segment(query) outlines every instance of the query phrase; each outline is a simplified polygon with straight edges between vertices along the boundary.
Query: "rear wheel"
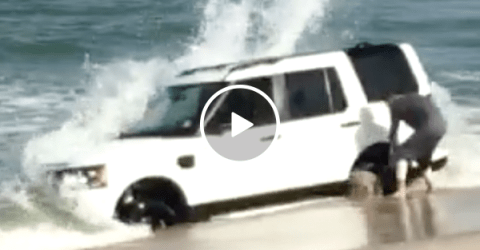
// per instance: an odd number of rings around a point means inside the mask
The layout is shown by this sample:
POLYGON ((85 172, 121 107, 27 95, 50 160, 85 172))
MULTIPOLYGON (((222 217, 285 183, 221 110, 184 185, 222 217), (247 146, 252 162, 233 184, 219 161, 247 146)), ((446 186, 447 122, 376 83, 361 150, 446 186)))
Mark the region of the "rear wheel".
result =
POLYGON ((160 179, 145 179, 130 186, 124 193, 118 202, 116 212, 117 218, 126 223, 149 223, 154 231, 161 226, 165 227, 184 222, 190 221, 192 217, 191 209, 188 205, 183 193, 179 187, 174 183, 168 180, 160 179))
POLYGON ((389 158, 389 143, 385 142, 380 142, 367 147, 359 156, 356 160, 352 168, 349 182, 351 192, 357 192, 353 194, 360 193, 360 196, 375 194, 379 194, 388 195, 396 190, 395 171, 391 168, 387 167, 389 158))

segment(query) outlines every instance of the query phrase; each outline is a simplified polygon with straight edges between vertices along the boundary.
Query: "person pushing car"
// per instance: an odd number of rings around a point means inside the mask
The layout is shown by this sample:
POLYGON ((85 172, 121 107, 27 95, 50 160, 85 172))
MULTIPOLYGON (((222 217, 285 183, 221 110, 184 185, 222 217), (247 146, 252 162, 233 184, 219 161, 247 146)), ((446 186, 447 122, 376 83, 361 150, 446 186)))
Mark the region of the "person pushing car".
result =
POLYGON ((387 99, 391 114, 391 125, 389 135, 390 146, 389 167, 395 169, 397 189, 393 195, 402 198, 406 196, 406 182, 409 166, 411 162, 416 161, 425 180, 427 185, 427 191, 430 192, 433 188, 431 180, 431 161, 432 155, 439 142, 446 133, 446 123, 439 109, 432 101, 431 95, 424 96, 414 93, 409 94, 397 95, 391 95, 387 99), (403 143, 399 145, 397 135, 400 121, 403 121, 416 131, 403 143))

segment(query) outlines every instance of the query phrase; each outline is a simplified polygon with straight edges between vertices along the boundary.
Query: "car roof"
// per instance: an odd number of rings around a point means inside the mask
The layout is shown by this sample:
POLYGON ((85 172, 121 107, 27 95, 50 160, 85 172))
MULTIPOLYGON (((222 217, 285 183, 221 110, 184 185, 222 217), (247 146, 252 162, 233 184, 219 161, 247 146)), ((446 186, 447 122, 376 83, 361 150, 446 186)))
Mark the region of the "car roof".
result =
POLYGON ((342 57, 356 56, 360 56, 366 53, 373 53, 377 51, 399 46, 399 44, 390 43, 374 45, 369 43, 364 42, 352 47, 334 51, 316 51, 271 57, 267 57, 215 65, 194 68, 185 70, 178 74, 175 85, 180 84, 201 84, 217 82, 223 82, 234 72, 240 74, 234 74, 233 79, 246 79, 261 76, 265 76, 275 74, 280 74, 291 71, 292 68, 312 67, 309 64, 324 60, 331 61, 335 61, 342 60, 342 57), (280 61, 287 63, 281 67, 276 67, 280 61))
POLYGON ((220 82, 225 81, 226 77, 231 73, 235 71, 249 69, 259 66, 272 65, 276 63, 287 59, 307 57, 312 55, 319 56, 326 55, 334 53, 344 53, 343 51, 327 52, 313 51, 315 52, 310 52, 293 54, 273 57, 260 58, 238 62, 228 63, 210 66, 199 67, 185 70, 181 72, 177 76, 176 84, 192 84, 196 83, 200 84, 205 83, 220 82))

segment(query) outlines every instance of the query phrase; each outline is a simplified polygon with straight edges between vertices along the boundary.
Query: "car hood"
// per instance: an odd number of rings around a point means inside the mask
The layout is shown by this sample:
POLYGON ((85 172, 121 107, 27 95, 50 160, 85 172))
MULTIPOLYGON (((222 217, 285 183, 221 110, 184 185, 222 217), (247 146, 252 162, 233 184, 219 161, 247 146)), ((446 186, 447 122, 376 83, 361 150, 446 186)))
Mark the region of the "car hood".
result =
POLYGON ((106 164, 124 159, 126 160, 134 158, 139 159, 145 159, 154 156, 161 156, 166 160, 170 158, 175 159, 178 155, 185 154, 194 154, 196 150, 200 147, 202 142, 201 137, 166 138, 156 137, 152 138, 140 137, 141 138, 118 139, 73 151, 68 154, 62 155, 43 155, 44 157, 39 160, 39 164, 51 168, 65 168, 76 167, 100 164, 106 164))

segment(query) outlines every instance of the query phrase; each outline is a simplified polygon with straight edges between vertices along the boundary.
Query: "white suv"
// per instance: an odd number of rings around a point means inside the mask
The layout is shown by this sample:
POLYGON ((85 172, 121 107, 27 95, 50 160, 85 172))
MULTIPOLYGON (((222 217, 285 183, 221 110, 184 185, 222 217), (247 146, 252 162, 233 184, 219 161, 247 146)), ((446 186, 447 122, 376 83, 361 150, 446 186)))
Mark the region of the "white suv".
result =
MULTIPOLYGON (((61 190, 74 188, 78 206, 85 204, 103 214, 115 217, 125 222, 137 222, 149 220, 156 226, 161 221, 168 224, 201 219, 216 213, 279 201, 283 202, 314 194, 336 194, 345 192, 347 180, 356 160, 361 158, 384 164, 386 160, 371 154, 388 152, 387 136, 390 123, 390 114, 384 99, 387 92, 398 93, 416 92, 425 95, 432 93, 429 80, 413 48, 408 44, 386 44, 380 45, 360 44, 356 47, 342 51, 286 56, 193 69, 182 72, 177 78, 178 82, 167 88, 165 94, 151 100, 143 120, 124 133, 102 150, 96 150, 89 155, 83 155, 67 163, 45 163, 50 182, 61 190), (279 137, 265 134, 265 138, 274 140, 272 145, 263 155, 248 161, 231 161, 215 153, 199 133, 200 114, 206 102, 214 93, 231 84, 250 85, 264 92, 273 100, 280 114, 279 137), (159 118, 155 113, 164 108, 165 97, 169 100, 168 110, 159 118), (299 95, 303 96, 300 102, 294 98, 299 95)), ((252 105, 256 109, 248 119, 256 125, 253 129, 275 125, 275 118, 260 105, 252 105)), ((447 156, 445 152, 437 149, 433 158, 434 169, 438 170, 446 164, 447 156)), ((400 138, 406 138, 412 131, 406 127, 400 129, 400 138)), ((220 136, 229 126, 212 128, 220 136)), ((229 103, 227 95, 224 102, 229 103)))

